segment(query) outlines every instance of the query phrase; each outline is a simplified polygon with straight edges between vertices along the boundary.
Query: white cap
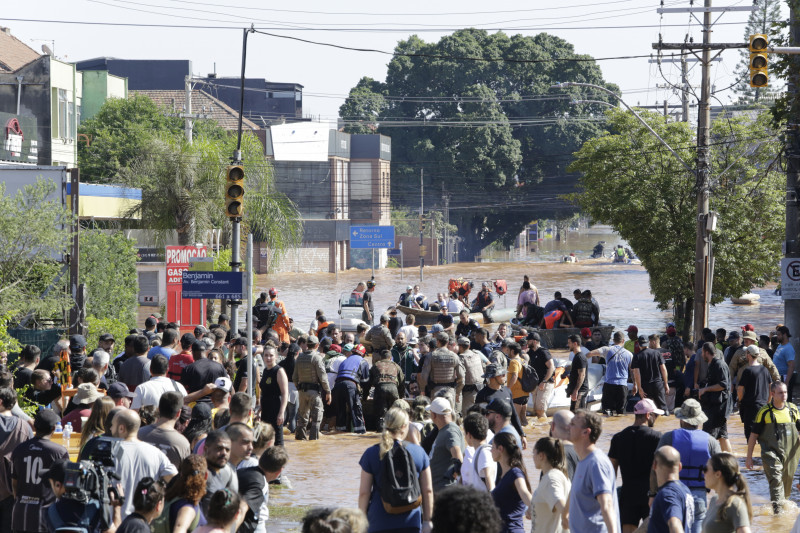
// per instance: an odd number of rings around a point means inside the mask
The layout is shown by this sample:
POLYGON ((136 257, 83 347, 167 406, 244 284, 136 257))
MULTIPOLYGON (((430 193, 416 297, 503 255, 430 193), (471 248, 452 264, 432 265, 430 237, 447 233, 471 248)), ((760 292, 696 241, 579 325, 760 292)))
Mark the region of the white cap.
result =
POLYGON ((439 415, 448 414, 452 413, 452 408, 450 402, 447 398, 440 397, 434 399, 432 403, 426 409, 430 411, 439 415))
POLYGON ((216 389, 223 389, 230 392, 231 388, 232 388, 232 384, 231 380, 227 377, 220 377, 216 379, 215 384, 216 389))

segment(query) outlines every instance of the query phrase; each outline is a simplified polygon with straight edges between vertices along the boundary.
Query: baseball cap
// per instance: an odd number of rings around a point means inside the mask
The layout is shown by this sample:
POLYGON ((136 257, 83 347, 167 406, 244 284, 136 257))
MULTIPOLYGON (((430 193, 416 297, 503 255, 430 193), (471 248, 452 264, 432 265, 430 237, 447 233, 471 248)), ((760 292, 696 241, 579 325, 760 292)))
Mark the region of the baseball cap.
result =
POLYGON ((439 415, 448 414, 452 413, 452 408, 449 400, 443 397, 439 397, 434 399, 430 405, 425 409, 439 415))
POLYGON ((69 344, 70 350, 75 351, 81 350, 86 347, 87 343, 85 337, 81 335, 72 335, 69 339, 69 344))
POLYGON ((470 346, 470 340, 466 337, 462 337, 464 336, 457 338, 457 344, 460 345, 466 346, 470 346))
POLYGON ((505 418, 508 418, 512 416, 512 408, 510 404, 506 401, 500 398, 494 398, 486 407, 487 411, 495 412, 505 418))
POLYGON ((537 332, 533 332, 529 333, 526 340, 533 341, 541 341, 541 337, 539 333, 537 332))
POLYGON ((319 339, 314 335, 309 335, 307 339, 307 344, 311 344, 314 345, 319 344, 319 339))
POLYGON ((634 325, 629 325, 627 329, 626 328, 626 332, 629 332, 638 333, 638 327, 634 325))
POLYGON ((751 345, 747 347, 746 346, 745 351, 746 353, 755 357, 759 356, 759 348, 755 345, 751 345))
POLYGON ((181 412, 179 416, 179 421, 184 423, 188 422, 191 418, 192 412, 192 408, 186 405, 182 405, 184 406, 181 406, 181 412))
POLYGON ((755 331, 754 326, 751 324, 749 323, 742 326, 742 330, 745 332, 750 331, 755 331))
POLYGON ((342 353, 342 349, 340 345, 332 344, 331 343, 329 351, 332 351, 340 354, 342 353))
POLYGON ((347 343, 342 346, 342 350, 351 352, 353 351, 355 347, 353 343, 347 343))
POLYGON ((433 324, 431 328, 431 333, 435 333, 442 332, 444 329, 442 325, 440 324, 433 324))
POLYGON ((741 333, 740 335, 739 331, 734 330, 730 332, 726 340, 739 339, 741 338, 741 333))
POLYGON ((195 420, 203 420, 211 418, 211 404, 208 402, 197 402, 193 408, 192 407, 191 418, 195 420))
POLYGON ((276 288, 275 287, 271 287, 268 292, 271 297, 277 296, 278 293, 276 288))
POLYGON ((488 379, 501 375, 505 375, 506 373, 505 369, 500 368, 494 364, 490 364, 486 366, 484 371, 483 378, 488 379))
POLYGON ((637 341, 641 347, 641 345, 645 345, 648 343, 647 339, 644 335, 640 335, 639 337, 638 335, 637 341))
POLYGON ((644 414, 653 413, 663 415, 664 411, 657 408, 654 402, 650 398, 646 398, 636 403, 634 407, 634 414, 644 414))
POLYGON ((104 333, 100 335, 98 339, 100 342, 115 341, 115 340, 114 336, 110 333, 104 333))
POLYGON ((587 327, 583 328, 582 328, 580 333, 583 338, 590 338, 591 336, 591 329, 587 327))
POLYGON ((232 341, 231 346, 236 346, 241 345, 246 346, 247 344, 247 338, 245 337, 237 337, 232 341))
POLYGON ((669 335, 675 335, 677 332, 676 328, 674 326, 670 326, 666 328, 666 333, 669 335))
POLYGON ((130 391, 126 385, 120 382, 115 382, 108 387, 107 392, 107 396, 113 399, 117 399, 122 397, 133 398, 135 395, 130 391))
POLYGON ((223 313, 218 316, 218 321, 229 321, 230 319, 228 315, 223 313))
POLYGON ((409 285, 406 288, 406 290, 413 290, 413 286, 409 285))
POLYGON ((231 391, 232 383, 229 377, 220 377, 215 380, 214 384, 216 389, 222 389, 227 391, 231 391))
POLYGON ((145 327, 152 327, 156 325, 157 321, 154 317, 150 316, 145 319, 145 327))
POLYGON ((788 327, 782 325, 776 328, 776 332, 781 333, 787 336, 787 337, 791 337, 791 335, 788 327))
POLYGON ((40 409, 36 414, 33 422, 34 428, 37 432, 41 431, 45 433, 49 433, 53 431, 60 420, 59 416, 51 409, 40 409))

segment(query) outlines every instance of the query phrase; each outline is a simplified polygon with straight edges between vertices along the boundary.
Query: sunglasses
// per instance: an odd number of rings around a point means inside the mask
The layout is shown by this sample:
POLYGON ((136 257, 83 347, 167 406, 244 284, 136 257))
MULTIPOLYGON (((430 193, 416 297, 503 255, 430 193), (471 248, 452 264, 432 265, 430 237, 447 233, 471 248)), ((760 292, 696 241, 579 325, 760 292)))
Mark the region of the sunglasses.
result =
POLYGON ((709 469, 708 465, 704 465, 700 467, 700 469, 703 473, 707 473, 709 470, 709 469))

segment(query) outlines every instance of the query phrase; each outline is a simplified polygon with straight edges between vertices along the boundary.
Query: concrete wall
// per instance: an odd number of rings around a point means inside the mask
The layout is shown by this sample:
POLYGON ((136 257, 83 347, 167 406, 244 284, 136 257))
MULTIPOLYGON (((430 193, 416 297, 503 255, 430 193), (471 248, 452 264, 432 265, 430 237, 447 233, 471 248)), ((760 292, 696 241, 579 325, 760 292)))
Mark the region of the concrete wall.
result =
POLYGON ((107 71, 87 71, 81 72, 83 81, 82 85, 83 89, 82 100, 81 119, 86 120, 95 116, 99 111, 106 100, 110 98, 127 98, 127 79, 109 74, 107 71))
POLYGON ((52 125, 51 135, 51 156, 53 165, 65 165, 69 167, 77 166, 77 131, 78 109, 81 104, 82 83, 81 74, 76 71, 74 65, 66 63, 50 58, 51 68, 50 84, 52 125), (60 131, 60 121, 65 119, 59 112, 59 90, 65 90, 68 107, 67 118, 68 126, 64 132, 60 131))
POLYGON ((38 143, 38 164, 44 166, 51 165, 51 106, 50 73, 51 62, 49 56, 43 56, 11 73, 0 73, 0 111, 25 117, 32 117, 36 119, 38 143), (23 76, 19 113, 17 113, 17 95, 18 91, 17 76, 23 76))
MULTIPOLYGON (((396 239, 396 246, 399 247, 401 242, 403 243, 403 263, 405 267, 419 265, 419 237, 398 236, 396 239)), ((426 246, 425 261, 425 266, 439 265, 439 250, 438 239, 428 238, 423 238, 423 245, 426 246)))

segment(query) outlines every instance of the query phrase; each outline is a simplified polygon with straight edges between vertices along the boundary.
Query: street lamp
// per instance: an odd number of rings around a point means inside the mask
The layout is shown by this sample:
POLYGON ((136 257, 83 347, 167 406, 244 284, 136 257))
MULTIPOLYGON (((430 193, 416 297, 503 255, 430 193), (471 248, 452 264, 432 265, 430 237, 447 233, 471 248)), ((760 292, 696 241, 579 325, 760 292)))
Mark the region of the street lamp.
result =
MULTIPOLYGON (((695 263, 694 312, 694 331, 695 339, 701 338, 702 328, 706 327, 713 274, 713 261, 711 257, 711 233, 716 229, 717 213, 708 213, 701 208, 702 203, 698 203, 698 209, 697 242, 695 263)), ((697 181, 697 171, 685 162, 670 145, 648 125, 641 116, 614 92, 604 87, 595 84, 575 82, 563 82, 551 86, 551 88, 563 89, 570 87, 587 87, 602 91, 614 97, 642 123, 649 132, 659 140, 697 181)))

